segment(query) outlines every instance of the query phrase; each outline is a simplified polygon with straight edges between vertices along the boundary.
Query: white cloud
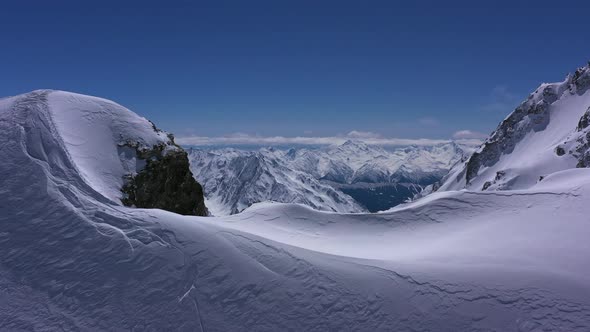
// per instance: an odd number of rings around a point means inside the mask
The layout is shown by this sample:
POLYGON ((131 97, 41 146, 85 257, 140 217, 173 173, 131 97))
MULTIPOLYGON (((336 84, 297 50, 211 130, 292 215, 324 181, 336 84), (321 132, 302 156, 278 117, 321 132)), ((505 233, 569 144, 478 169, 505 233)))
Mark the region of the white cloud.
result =
POLYGON ((478 132, 470 130, 460 130, 456 132, 455 132, 452 137, 457 140, 464 139, 482 139, 487 138, 488 135, 478 132))
POLYGON ((351 138, 368 139, 366 138, 373 139, 380 138, 381 136, 380 134, 372 132, 363 131, 351 130, 346 136, 351 138))
MULTIPOLYGON (((452 140, 434 139, 414 139, 392 138, 382 137, 375 133, 354 131, 344 136, 311 137, 305 136, 290 137, 278 136, 265 136, 249 135, 241 133, 216 137, 194 136, 189 136, 179 137, 175 139, 178 144, 200 146, 225 145, 254 145, 265 146, 288 145, 335 145, 342 144, 350 139, 358 139, 369 145, 394 146, 400 146, 419 145, 426 146, 449 142, 452 140)), ((466 141, 467 144, 472 143, 476 144, 477 142, 466 141)), ((471 139, 474 137, 463 137, 466 139, 471 139)), ((464 140, 461 136, 458 140, 464 140)))

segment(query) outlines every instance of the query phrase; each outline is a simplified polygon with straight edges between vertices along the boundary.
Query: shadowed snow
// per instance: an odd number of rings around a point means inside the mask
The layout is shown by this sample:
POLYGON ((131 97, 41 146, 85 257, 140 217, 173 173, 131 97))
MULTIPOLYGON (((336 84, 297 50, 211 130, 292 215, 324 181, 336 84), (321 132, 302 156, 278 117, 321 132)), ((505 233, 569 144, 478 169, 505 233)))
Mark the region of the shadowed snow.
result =
MULTIPOLYGON (((590 327, 590 262, 588 257, 590 232, 587 203, 590 198, 590 170, 582 169, 553 174, 529 190, 498 192, 439 192, 386 213, 347 215, 314 211, 298 205, 258 204, 240 214, 221 218, 207 218, 182 216, 159 210, 125 208, 111 201, 106 192, 83 175, 80 158, 72 158, 72 139, 62 137, 65 128, 56 129, 54 114, 46 110, 41 95, 34 93, 0 101, 0 254, 3 258, 0 268, 0 330, 107 330, 268 331, 297 330, 314 331, 405 330, 468 331, 588 331, 590 327)), ((116 154, 113 140, 105 140, 85 143, 116 154)))

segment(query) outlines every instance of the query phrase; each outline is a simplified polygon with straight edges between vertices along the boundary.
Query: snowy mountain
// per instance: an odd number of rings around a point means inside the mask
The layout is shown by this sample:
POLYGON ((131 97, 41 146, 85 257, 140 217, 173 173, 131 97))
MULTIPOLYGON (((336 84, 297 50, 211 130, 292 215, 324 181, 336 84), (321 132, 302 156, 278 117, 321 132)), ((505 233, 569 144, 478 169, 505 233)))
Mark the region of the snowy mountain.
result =
POLYGON ((363 211, 365 210, 350 197, 319 181, 309 174, 289 167, 289 164, 284 162, 284 152, 271 149, 263 149, 259 151, 243 151, 232 149, 223 149, 214 151, 196 150, 190 150, 189 155, 192 171, 196 179, 203 184, 207 197, 207 204, 213 215, 225 215, 237 213, 241 211, 255 203, 266 201, 273 201, 297 203, 308 205, 316 209, 346 213, 363 211))
POLYGON ((555 172, 526 189, 500 191, 457 191, 439 192, 384 214, 345 214, 321 212, 299 205, 261 203, 239 214, 217 218, 180 215, 157 209, 144 209, 122 206, 119 201, 120 176, 133 167, 120 161, 119 134, 148 146, 168 141, 145 121, 131 112, 83 112, 94 109, 113 110, 114 104, 100 99, 58 92, 39 92, 0 100, 0 299, 0 330, 219 331, 376 331, 590 331, 590 258, 590 224, 588 220, 590 192, 590 169, 582 168, 555 172), (93 131, 90 136, 78 127, 93 131), (75 114, 75 120, 61 117, 75 114))
POLYGON ((255 203, 267 201, 304 204, 319 210, 339 212, 357 212, 386 210, 404 201, 418 192, 425 186, 441 179, 455 163, 463 157, 473 146, 452 142, 430 146, 413 146, 388 149, 350 140, 341 145, 317 149, 295 149, 283 150, 271 148, 252 151, 229 148, 209 150, 190 149, 189 156, 194 177, 204 185, 209 207, 214 215, 224 215, 237 213, 255 203))
POLYGON ((439 190, 458 190, 464 188, 472 190, 495 190, 528 189, 552 173, 576 167, 588 167, 590 163, 590 131, 589 127, 590 111, 590 65, 580 68, 573 74, 567 76, 563 82, 547 84, 543 84, 506 118, 483 144, 464 164, 458 165, 449 175, 439 190))
MULTIPOLYGON (((5 114, 13 114, 14 117, 28 121, 23 126, 23 130, 38 134, 35 127, 41 125, 54 129, 59 136, 59 143, 64 151, 64 157, 76 170, 85 184, 103 198, 118 204, 141 207, 156 207, 184 214, 206 215, 207 211, 201 186, 193 178, 189 168, 186 152, 175 144, 172 136, 156 128, 154 124, 123 107, 108 100, 59 91, 39 90, 28 94, 2 100, 5 114), (39 117, 38 123, 31 123, 30 117, 39 117)), ((43 145, 46 137, 40 137, 38 141, 32 142, 29 153, 36 157, 44 156, 48 153, 43 145)))

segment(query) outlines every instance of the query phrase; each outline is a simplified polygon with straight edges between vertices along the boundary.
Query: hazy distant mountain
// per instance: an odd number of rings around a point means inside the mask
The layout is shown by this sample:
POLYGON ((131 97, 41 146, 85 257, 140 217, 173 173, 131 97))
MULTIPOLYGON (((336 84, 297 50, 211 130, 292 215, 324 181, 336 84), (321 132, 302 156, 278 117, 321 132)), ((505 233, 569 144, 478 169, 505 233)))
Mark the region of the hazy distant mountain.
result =
POLYGON ((356 212, 385 210, 404 201, 418 192, 425 186, 440 180, 456 162, 460 160, 471 147, 452 142, 430 146, 416 146, 388 149, 351 140, 339 145, 316 149, 303 148, 284 150, 269 148, 252 151, 229 148, 209 150, 191 149, 189 155, 192 171, 198 181, 203 183, 208 201, 208 206, 213 213, 219 215, 236 213, 257 202, 272 201, 304 204, 320 210, 343 212, 356 212))
POLYGON ((262 149, 258 151, 246 151, 227 148, 218 150, 189 150, 189 157, 191 168, 196 179, 202 179, 206 194, 208 207, 213 215, 224 215, 237 213, 255 203, 266 201, 288 202, 305 204, 319 210, 342 212, 361 212, 365 210, 349 196, 319 181, 309 173, 292 168, 286 156, 286 151, 270 149, 262 149))

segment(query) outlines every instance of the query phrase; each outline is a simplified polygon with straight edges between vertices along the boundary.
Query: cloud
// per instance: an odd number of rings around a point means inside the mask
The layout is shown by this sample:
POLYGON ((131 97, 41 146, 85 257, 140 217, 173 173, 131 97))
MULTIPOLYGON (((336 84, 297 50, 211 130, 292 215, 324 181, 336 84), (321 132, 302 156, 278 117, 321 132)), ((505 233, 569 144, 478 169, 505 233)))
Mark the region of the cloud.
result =
POLYGON ((456 132, 455 132, 452 137, 457 140, 466 139, 483 139, 487 138, 488 135, 478 132, 470 130, 460 130, 456 132))
POLYGON ((488 103, 481 106, 480 109, 487 112, 500 112, 508 114, 518 105, 519 101, 519 97, 510 91, 506 86, 502 85, 498 85, 492 89, 489 99, 488 103))
POLYGON ((345 136, 352 138, 367 139, 374 139, 379 138, 382 136, 381 135, 377 133, 364 131, 360 131, 352 130, 345 136))
MULTIPOLYGON (((273 146, 282 145, 339 145, 351 139, 358 139, 365 143, 370 145, 391 146, 405 146, 414 145, 427 146, 450 142, 452 140, 436 139, 422 139, 386 138, 374 133, 354 131, 343 136, 310 137, 306 136, 289 137, 279 136, 265 136, 249 135, 241 133, 216 137, 194 136, 189 136, 179 137, 175 139, 177 143, 182 145, 203 146, 234 145, 273 146)), ((479 144, 480 140, 473 140, 472 137, 466 137, 465 141, 462 137, 457 140, 462 140, 467 144, 479 144)))

